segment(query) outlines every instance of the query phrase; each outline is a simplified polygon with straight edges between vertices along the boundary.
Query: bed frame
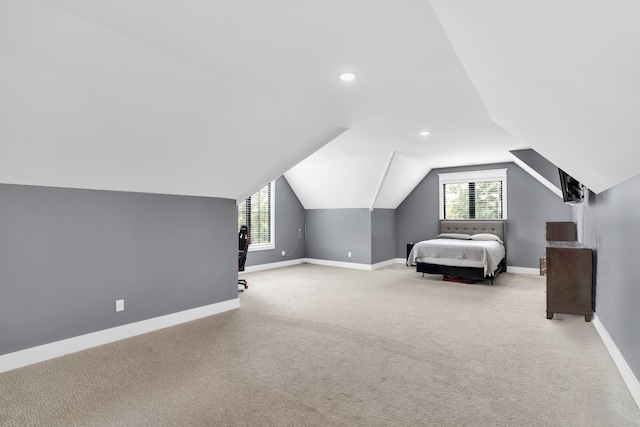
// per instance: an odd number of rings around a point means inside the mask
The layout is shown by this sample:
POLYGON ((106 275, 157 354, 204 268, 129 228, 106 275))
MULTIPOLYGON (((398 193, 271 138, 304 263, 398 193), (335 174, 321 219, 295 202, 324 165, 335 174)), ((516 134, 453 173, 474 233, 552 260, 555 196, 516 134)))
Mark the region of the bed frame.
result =
POLYGON ((490 233, 497 235, 505 243, 505 257, 499 264, 494 276, 484 276, 484 268, 462 267, 448 266, 436 264, 424 263, 416 262, 416 271, 429 274, 440 274, 455 278, 477 280, 490 280, 492 285, 495 277, 501 272, 506 272, 507 267, 506 244, 507 240, 506 227, 507 227, 506 220, 439 220, 440 233, 462 233, 467 234, 490 233))

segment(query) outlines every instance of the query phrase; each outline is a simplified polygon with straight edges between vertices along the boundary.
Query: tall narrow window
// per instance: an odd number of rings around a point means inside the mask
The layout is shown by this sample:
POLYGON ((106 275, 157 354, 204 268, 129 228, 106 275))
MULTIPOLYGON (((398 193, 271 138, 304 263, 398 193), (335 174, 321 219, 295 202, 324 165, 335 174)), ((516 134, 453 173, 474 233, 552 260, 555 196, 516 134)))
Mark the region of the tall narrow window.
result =
POLYGON ((274 215, 273 192, 274 182, 271 182, 241 203, 238 207, 238 228, 242 225, 247 225, 249 232, 249 249, 255 250, 264 249, 272 249, 275 247, 274 242, 274 234, 273 219, 274 215))
POLYGON ((506 200, 506 169, 492 170, 444 174, 439 174, 440 198, 440 219, 507 219, 506 200))

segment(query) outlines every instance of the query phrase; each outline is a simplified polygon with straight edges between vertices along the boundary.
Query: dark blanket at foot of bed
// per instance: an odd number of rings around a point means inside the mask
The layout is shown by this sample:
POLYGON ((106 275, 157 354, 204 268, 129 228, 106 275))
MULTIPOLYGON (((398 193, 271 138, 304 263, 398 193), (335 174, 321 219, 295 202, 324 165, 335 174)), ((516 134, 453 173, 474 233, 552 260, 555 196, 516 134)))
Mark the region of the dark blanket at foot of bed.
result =
POLYGON ((446 281, 459 283, 472 284, 476 283, 480 281, 479 279, 472 279, 457 277, 453 276, 443 275, 443 280, 446 281))

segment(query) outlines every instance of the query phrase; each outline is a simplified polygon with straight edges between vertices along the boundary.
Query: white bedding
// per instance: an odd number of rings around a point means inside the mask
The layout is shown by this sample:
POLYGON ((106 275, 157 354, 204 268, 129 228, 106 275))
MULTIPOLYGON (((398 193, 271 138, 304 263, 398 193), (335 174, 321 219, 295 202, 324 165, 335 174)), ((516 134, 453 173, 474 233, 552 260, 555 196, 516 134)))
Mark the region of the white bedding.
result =
POLYGON ((443 265, 456 266, 479 267, 484 268, 484 276, 492 276, 497 268, 499 263, 505 256, 505 248, 499 241, 460 240, 456 239, 433 239, 416 243, 411 251, 407 260, 407 265, 412 265, 416 262, 420 262, 443 265))

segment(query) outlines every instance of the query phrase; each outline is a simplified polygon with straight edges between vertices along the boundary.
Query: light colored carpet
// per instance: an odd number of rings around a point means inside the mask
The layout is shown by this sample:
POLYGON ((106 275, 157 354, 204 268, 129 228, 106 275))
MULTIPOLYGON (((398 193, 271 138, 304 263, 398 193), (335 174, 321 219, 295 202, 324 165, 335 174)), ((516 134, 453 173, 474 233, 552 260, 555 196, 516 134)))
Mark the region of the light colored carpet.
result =
POLYGON ((580 316, 556 315, 555 320, 546 320, 544 278, 504 273, 492 285, 446 283, 438 276, 424 277, 402 264, 371 272, 308 265, 244 274, 251 287, 241 295, 240 309, 0 374, 0 425, 162 426, 640 426, 640 413, 593 326, 580 316))

